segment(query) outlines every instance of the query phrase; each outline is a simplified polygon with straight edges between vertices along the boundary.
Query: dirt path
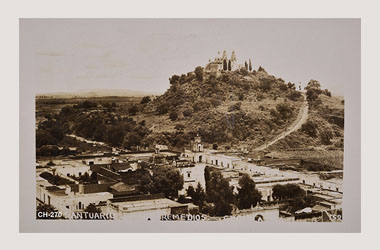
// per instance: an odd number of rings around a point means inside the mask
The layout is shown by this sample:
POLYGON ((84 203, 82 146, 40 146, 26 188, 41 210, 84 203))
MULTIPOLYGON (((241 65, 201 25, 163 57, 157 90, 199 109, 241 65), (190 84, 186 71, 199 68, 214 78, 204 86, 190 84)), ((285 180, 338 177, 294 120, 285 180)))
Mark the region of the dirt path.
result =
POLYGON ((307 121, 308 115, 308 105, 304 94, 303 93, 304 99, 304 101, 297 116, 297 118, 285 131, 278 135, 270 141, 256 148, 255 150, 260 151, 258 150, 263 150, 280 140, 282 139, 291 133, 301 128, 302 124, 303 124, 307 121))

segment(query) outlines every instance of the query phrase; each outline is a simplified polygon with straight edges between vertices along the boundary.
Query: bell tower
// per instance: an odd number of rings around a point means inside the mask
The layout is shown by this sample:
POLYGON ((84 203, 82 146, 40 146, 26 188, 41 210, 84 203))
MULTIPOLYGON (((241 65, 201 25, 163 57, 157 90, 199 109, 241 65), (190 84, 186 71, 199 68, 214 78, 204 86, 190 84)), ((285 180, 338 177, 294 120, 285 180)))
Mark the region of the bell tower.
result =
POLYGON ((230 58, 231 64, 231 70, 236 70, 237 66, 237 61, 235 51, 232 51, 231 60, 230 58))

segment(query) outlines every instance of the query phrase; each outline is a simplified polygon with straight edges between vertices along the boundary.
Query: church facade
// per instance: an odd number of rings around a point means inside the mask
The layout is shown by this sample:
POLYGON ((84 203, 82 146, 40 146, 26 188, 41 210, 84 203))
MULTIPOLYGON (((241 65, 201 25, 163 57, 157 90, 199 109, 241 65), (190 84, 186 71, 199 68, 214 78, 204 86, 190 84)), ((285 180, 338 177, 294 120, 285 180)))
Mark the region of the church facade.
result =
POLYGON ((238 64, 237 61, 235 51, 232 51, 231 57, 229 58, 228 58, 226 50, 225 52, 224 50, 222 55, 219 50, 218 53, 217 57, 213 60, 209 59, 209 63, 205 66, 205 72, 212 72, 229 71, 233 71, 241 68, 243 65, 238 64))

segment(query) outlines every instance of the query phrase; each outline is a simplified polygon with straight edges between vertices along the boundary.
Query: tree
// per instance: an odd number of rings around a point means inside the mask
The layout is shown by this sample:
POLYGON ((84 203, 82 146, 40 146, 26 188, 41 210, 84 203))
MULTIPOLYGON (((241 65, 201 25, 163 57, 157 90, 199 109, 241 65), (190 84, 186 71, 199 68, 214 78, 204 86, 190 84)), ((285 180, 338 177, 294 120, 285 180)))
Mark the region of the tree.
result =
POLYGON ((182 74, 179 79, 179 82, 182 84, 186 82, 187 78, 188 77, 184 74, 182 74))
POLYGON ((166 114, 169 110, 168 104, 164 103, 160 104, 157 108, 157 112, 161 115, 166 114))
POLYGON ((241 209, 247 209, 257 205, 257 204, 261 199, 261 193, 255 188, 255 184, 253 180, 246 174, 244 174, 239 180, 239 184, 240 188, 238 188, 238 193, 237 197, 238 203, 238 208, 241 209))
POLYGON ((232 69, 231 64, 231 60, 228 60, 228 71, 231 71, 232 69))
POLYGON ((187 190, 187 195, 191 197, 193 197, 195 191, 193 187, 194 186, 189 186, 187 190))
POLYGON ((323 92, 323 94, 329 97, 331 97, 331 92, 327 89, 326 88, 323 92))
POLYGON ((208 201, 214 203, 215 206, 211 214, 218 216, 222 216, 231 214, 232 208, 231 204, 233 203, 234 197, 232 188, 229 186, 229 182, 225 179, 219 171, 211 171, 210 175, 210 179, 206 183, 206 192, 208 201))
POLYGON ((149 171, 143 167, 140 169, 136 170, 137 176, 138 176, 139 186, 140 191, 144 193, 154 193, 153 177, 152 176, 149 171))
POLYGON ((288 99, 292 100, 293 101, 297 101, 300 97, 301 99, 302 94, 300 92, 296 91, 292 91, 288 96, 287 94, 288 99))
POLYGON ((249 59, 249 71, 252 71, 252 66, 251 59, 249 59))
POLYGON ((214 149, 212 150, 217 150, 218 148, 218 146, 215 142, 212 147, 214 149))
POLYGON ((203 68, 200 66, 196 67, 195 70, 196 78, 200 81, 204 80, 203 79, 203 68))
POLYGON ((98 141, 105 141, 106 139, 107 133, 107 129, 105 125, 103 124, 102 124, 98 126, 97 127, 95 130, 93 135, 95 140, 98 141))
POLYGON ((310 90, 309 88, 306 93, 307 101, 310 103, 308 104, 313 104, 318 98, 319 97, 319 93, 318 90, 310 88, 310 90))
POLYGON ((85 219, 99 220, 106 219, 102 216, 99 215, 103 212, 102 211, 100 208, 96 207, 96 205, 92 203, 90 203, 83 211, 88 213, 86 217, 85 215, 85 219))
POLYGON ((282 119, 286 120, 286 119, 290 118, 293 112, 293 111, 289 104, 285 103, 281 103, 277 105, 276 108, 279 113, 280 114, 282 119))
POLYGON ((186 108, 183 112, 183 115, 186 117, 188 117, 192 115, 193 111, 194 110, 190 107, 186 108))
POLYGON ((263 92, 267 92, 271 89, 274 82, 272 79, 268 78, 263 78, 260 83, 259 86, 259 90, 260 88, 263 92))
POLYGON ((129 133, 126 139, 126 143, 125 145, 127 149, 130 149, 135 146, 139 146, 141 143, 142 138, 141 137, 138 133, 134 132, 130 132, 132 133, 129 133))
POLYGON ((306 90, 313 89, 320 89, 321 86, 319 82, 316 80, 311 79, 308 83, 306 87, 305 88, 306 90))
POLYGON ((258 72, 262 72, 266 73, 266 71, 263 67, 259 66, 258 71, 258 72))
POLYGON ((247 75, 248 73, 248 71, 246 67, 242 67, 241 69, 240 67, 240 71, 243 75, 247 75))
POLYGON ((80 179, 82 182, 89 183, 91 181, 90 176, 86 171, 85 174, 81 176, 80 175, 80 179))
POLYGON ((57 141, 61 141, 64 137, 65 136, 65 132, 63 126, 60 126, 56 124, 51 130, 51 132, 50 130, 51 135, 55 137, 57 141))
POLYGON ((166 197, 177 197, 178 195, 178 191, 182 189, 183 187, 184 182, 183 177, 177 169, 171 166, 156 166, 153 170, 153 178, 152 176, 153 184, 153 192, 156 193, 164 193, 166 197))
POLYGON ((197 186, 195 190, 194 189, 192 186, 189 187, 187 191, 187 194, 192 197, 193 203, 198 206, 199 206, 201 210, 203 206, 206 201, 206 194, 203 188, 199 182, 198 182, 197 186))
POLYGON ((143 97, 140 103, 141 104, 145 104, 150 102, 151 100, 152 99, 148 96, 144 96, 146 97, 143 97))
POLYGON ((86 212, 95 214, 96 213, 100 214, 101 213, 102 213, 101 209, 97 207, 96 206, 95 204, 91 203, 83 210, 86 212))
POLYGON ((108 140, 111 144, 113 146, 121 146, 122 142, 123 143, 125 135, 125 132, 122 126, 111 126, 108 132, 109 139, 108 140))
POLYGON ((98 181, 98 179, 97 172, 92 172, 92 175, 91 173, 90 177, 92 183, 97 183, 98 181))
POLYGON ((216 76, 212 74, 213 75, 210 75, 208 82, 212 87, 212 89, 215 89, 217 85, 216 76))
POLYGON ((277 184, 273 186, 272 191, 272 197, 276 200, 293 199, 303 197, 307 194, 306 193, 299 185, 295 184, 287 184, 283 185, 277 184))
POLYGON ((311 137, 317 137, 318 130, 317 129, 317 124, 312 121, 308 121, 301 126, 301 130, 311 137))
POLYGON ((176 112, 172 111, 169 116, 169 118, 173 121, 174 121, 178 118, 178 114, 176 112))
POLYGON ((52 136, 50 132, 46 130, 37 130, 36 135, 36 146, 39 147, 40 147, 44 145, 54 145, 57 143, 57 139, 53 136, 52 136))
POLYGON ((321 139, 322 143, 326 145, 330 145, 331 144, 331 140, 333 137, 333 133, 329 130, 323 130, 320 134, 321 139))
POLYGON ((180 77, 178 75, 174 75, 170 78, 169 79, 171 85, 177 83, 179 81, 180 77))
POLYGON ((228 68, 226 59, 224 59, 223 62, 223 69, 225 72, 228 68))
POLYGON ((137 114, 136 113, 138 112, 138 109, 136 105, 132 105, 128 110, 129 114, 133 116, 137 114))
POLYGON ((204 177, 206 185, 206 193, 209 193, 208 188, 209 190, 209 185, 207 183, 210 181, 211 177, 211 168, 208 166, 206 166, 204 170, 204 177))
POLYGON ((248 64, 246 60, 245 63, 245 68, 248 69, 248 64))
POLYGON ((296 87, 294 83, 288 82, 288 89, 290 89, 294 91, 296 90, 296 87))

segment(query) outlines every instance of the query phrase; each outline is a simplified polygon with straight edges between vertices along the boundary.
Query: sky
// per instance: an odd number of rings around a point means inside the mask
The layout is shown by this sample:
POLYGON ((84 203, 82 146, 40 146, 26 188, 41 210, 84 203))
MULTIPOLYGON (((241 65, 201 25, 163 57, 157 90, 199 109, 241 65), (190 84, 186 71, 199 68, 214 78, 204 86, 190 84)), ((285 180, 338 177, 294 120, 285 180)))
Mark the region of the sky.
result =
POLYGON ((193 71, 196 66, 205 66, 209 60, 216 57, 218 51, 226 50, 229 57, 234 49, 238 62, 242 63, 251 58, 254 70, 261 66, 270 74, 288 81, 305 86, 310 79, 318 80, 323 88, 327 88, 337 95, 344 95, 344 85, 349 84, 360 84, 360 19, 355 19, 20 19, 20 78, 24 84, 33 85, 36 93, 69 92, 91 89, 122 89, 162 93, 169 87, 169 77, 193 71))

